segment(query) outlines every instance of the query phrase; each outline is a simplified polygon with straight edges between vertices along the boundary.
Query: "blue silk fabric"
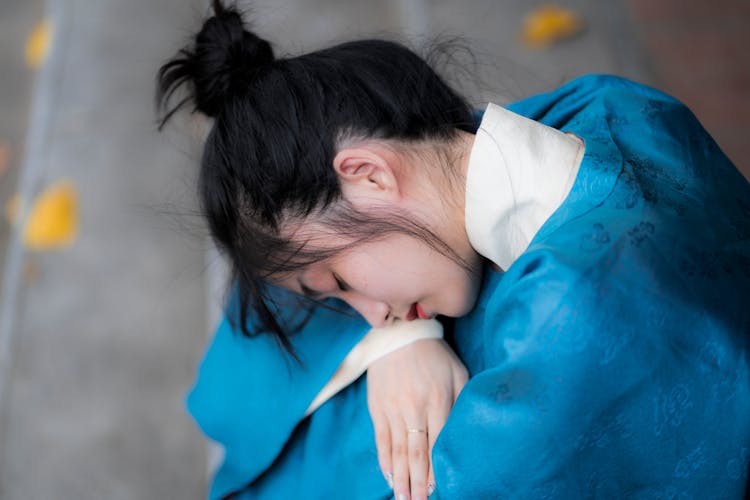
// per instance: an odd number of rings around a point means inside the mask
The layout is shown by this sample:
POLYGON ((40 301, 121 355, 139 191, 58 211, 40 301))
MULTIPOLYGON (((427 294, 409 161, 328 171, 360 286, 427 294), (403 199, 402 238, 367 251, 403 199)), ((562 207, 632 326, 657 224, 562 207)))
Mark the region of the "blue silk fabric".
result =
MULTIPOLYGON (((437 487, 436 499, 528 498, 613 498, 664 499, 744 498, 750 458, 750 187, 684 105, 659 91, 616 77, 595 75, 576 79, 551 93, 536 96, 508 106, 513 111, 582 137, 587 148, 570 195, 537 234, 526 251, 505 273, 486 270, 476 309, 456 322, 452 344, 471 374, 432 451, 437 487)), ((215 476, 209 497, 216 499, 235 491, 238 498, 322 498, 389 499, 393 497, 379 469, 364 376, 305 418, 305 409, 367 327, 361 320, 322 308, 293 340, 304 365, 296 365, 269 337, 242 338, 225 323, 219 328, 189 399, 189 409, 206 434, 226 446, 226 460, 215 476)))

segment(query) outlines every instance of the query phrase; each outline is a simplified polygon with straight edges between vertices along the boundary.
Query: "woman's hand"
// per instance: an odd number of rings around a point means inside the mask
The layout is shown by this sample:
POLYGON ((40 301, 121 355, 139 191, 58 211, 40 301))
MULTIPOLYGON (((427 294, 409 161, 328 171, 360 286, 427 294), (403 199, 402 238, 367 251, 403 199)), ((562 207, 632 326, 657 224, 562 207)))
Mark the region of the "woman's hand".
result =
POLYGON ((466 368, 443 339, 422 339, 400 348, 379 359, 369 366, 367 377, 368 405, 373 423, 380 467, 393 490, 397 500, 423 500, 436 488, 431 461, 431 454, 434 443, 442 428, 459 393, 467 381, 468 375, 466 368))

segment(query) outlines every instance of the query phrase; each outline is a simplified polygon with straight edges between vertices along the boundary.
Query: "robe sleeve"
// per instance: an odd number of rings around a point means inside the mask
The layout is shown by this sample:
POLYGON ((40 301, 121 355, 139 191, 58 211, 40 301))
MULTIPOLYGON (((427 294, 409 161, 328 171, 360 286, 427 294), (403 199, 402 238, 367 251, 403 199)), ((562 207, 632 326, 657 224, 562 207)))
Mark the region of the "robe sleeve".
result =
MULTIPOLYGON (((747 481, 750 434, 749 332, 699 307, 689 290, 665 296, 660 283, 682 284, 667 259, 652 253, 652 262, 634 261, 630 236, 615 239, 596 264, 582 269, 567 265, 578 257, 531 251, 520 261, 505 295, 485 303, 484 328, 474 333, 482 337, 484 369, 474 375, 463 389, 432 451, 439 498, 685 498, 741 498, 747 481)), ((567 228, 575 235, 584 235, 582 226, 567 228)), ((749 292, 746 279, 741 292, 749 292)))
MULTIPOLYGON (((442 338, 442 326, 437 320, 402 322, 386 328, 373 329, 339 302, 329 308, 317 306, 300 331, 290 336, 294 352, 300 359, 299 364, 268 334, 248 338, 240 335, 225 318, 218 328, 201 364, 196 381, 188 397, 188 410, 204 433, 224 449, 223 462, 216 473, 211 488, 211 498, 220 498, 243 487, 266 470, 279 455, 300 421, 363 374, 370 364, 392 351, 421 339, 442 338)), ((289 316, 295 304, 281 300, 282 307, 276 312, 282 316, 289 316)))
POLYGON ((264 471, 279 454, 295 428, 304 417, 306 410, 320 390, 334 374, 348 353, 371 328, 357 315, 343 313, 337 304, 332 307, 316 307, 301 329, 290 337, 298 362, 284 350, 270 334, 243 337, 225 318, 218 328, 200 366, 196 380, 187 400, 188 410, 206 436, 223 447, 224 457, 211 486, 210 498, 220 498, 243 487, 264 471))

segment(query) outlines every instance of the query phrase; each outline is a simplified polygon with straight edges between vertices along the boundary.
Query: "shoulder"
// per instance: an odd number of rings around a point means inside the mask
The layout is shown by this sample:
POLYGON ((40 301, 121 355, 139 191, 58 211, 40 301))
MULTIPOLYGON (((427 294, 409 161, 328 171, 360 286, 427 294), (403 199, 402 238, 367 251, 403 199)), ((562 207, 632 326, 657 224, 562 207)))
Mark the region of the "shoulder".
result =
POLYGON ((548 92, 532 96, 508 105, 510 110, 559 129, 565 128, 578 117, 584 116, 589 120, 597 117, 603 119, 615 114, 634 113, 652 118, 663 110, 689 112, 683 104, 673 97, 657 89, 638 82, 617 76, 605 74, 591 74, 576 78, 557 88, 548 92))
POLYGON ((570 104, 574 102, 587 103, 607 95, 618 95, 623 97, 652 99, 661 100, 666 102, 679 103, 675 98, 658 89, 642 83, 622 77, 608 74, 590 74, 575 78, 560 86, 548 92, 535 95, 511 104, 510 108, 534 108, 532 105, 545 102, 550 103, 558 101, 570 104))

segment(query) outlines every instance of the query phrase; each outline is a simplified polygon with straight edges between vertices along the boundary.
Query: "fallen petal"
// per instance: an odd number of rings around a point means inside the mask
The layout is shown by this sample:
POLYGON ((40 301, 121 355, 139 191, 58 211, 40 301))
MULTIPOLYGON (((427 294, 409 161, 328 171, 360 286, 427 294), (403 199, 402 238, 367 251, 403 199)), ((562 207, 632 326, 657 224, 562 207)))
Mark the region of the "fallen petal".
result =
POLYGON ((70 246, 76 238, 78 223, 78 196, 74 185, 68 181, 63 181, 51 186, 37 197, 31 209, 23 235, 23 242, 26 247, 33 250, 50 250, 70 246))
POLYGON ((531 12, 524 18, 521 39, 527 45, 533 48, 541 48, 546 47, 557 41, 575 36, 583 30, 584 23, 581 17, 572 11, 553 5, 545 5, 531 12))
POLYGON ((52 23, 48 18, 38 23, 27 39, 25 50, 25 56, 27 65, 33 69, 37 68, 45 61, 50 49, 52 34, 52 23))

